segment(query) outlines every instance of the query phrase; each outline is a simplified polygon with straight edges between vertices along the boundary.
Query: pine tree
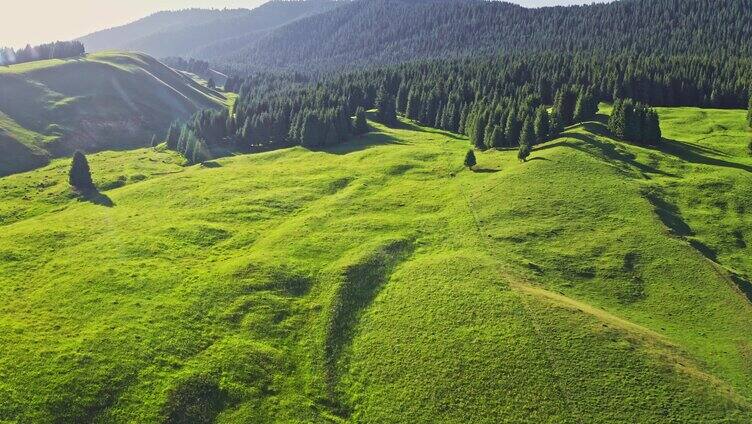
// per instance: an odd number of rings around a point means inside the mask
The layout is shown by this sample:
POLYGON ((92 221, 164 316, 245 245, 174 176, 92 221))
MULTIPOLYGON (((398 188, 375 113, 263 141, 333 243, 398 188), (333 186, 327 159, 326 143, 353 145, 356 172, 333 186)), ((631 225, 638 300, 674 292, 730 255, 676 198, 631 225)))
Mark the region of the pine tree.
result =
POLYGON ((519 147, 518 152, 518 159, 523 162, 526 162, 527 159, 531 153, 532 149, 533 148, 529 145, 525 144, 521 144, 519 147))
POLYGON ((360 135, 367 133, 369 130, 366 118, 366 114, 363 107, 357 107, 356 113, 354 127, 355 134, 360 135))
POLYGON ((574 121, 575 108, 577 100, 576 93, 568 87, 563 87, 558 90, 554 101, 553 112, 557 125, 564 127, 571 125, 574 121))
POLYGON ((76 151, 73 156, 69 176, 69 184, 80 191, 85 192, 95 190, 91 175, 89 165, 86 157, 81 151, 76 151))
POLYGON ((388 125, 392 125, 397 122, 396 111, 396 102, 395 97, 387 92, 386 88, 383 85, 379 90, 377 95, 375 104, 377 109, 377 119, 382 123, 388 125))
POLYGON ((496 125, 495 127, 494 125, 493 136, 493 146, 491 147, 498 148, 503 148, 505 145, 505 138, 503 129, 500 126, 496 125))
POLYGON ((597 113, 597 102, 589 89, 586 90, 582 89, 577 98, 574 115, 574 122, 583 122, 593 120, 597 113))
POLYGON ((494 126, 490 119, 484 131, 484 144, 486 149, 490 149, 495 147, 494 144, 494 130, 496 126, 494 126))
POLYGON ((748 112, 747 116, 747 120, 748 126, 752 128, 752 90, 750 90, 749 99, 748 112))
POLYGON ((166 136, 167 148, 173 151, 177 149, 178 142, 180 138, 180 128, 176 123, 172 123, 169 128, 166 136))
POLYGON ((532 151, 532 147, 535 143, 536 139, 534 126, 529 118, 525 120, 523 125, 520 137, 518 156, 519 160, 525 161, 532 151))
POLYGON ((515 112, 513 111, 508 115, 505 130, 505 136, 506 142, 508 146, 513 147, 519 144, 520 136, 520 124, 515 112))
POLYGON ((468 131, 470 132, 470 138, 472 143, 474 147, 480 150, 485 149, 485 128, 487 124, 487 119, 483 111, 476 111, 471 127, 468 131))
POLYGON ((547 140, 550 134, 550 129, 551 125, 550 118, 549 114, 547 110, 544 106, 539 106, 536 110, 534 125, 535 134, 536 138, 536 144, 541 143, 547 140))
POLYGON ((464 165, 468 168, 473 168, 477 163, 475 155, 473 149, 469 149, 467 153, 464 161, 464 165))

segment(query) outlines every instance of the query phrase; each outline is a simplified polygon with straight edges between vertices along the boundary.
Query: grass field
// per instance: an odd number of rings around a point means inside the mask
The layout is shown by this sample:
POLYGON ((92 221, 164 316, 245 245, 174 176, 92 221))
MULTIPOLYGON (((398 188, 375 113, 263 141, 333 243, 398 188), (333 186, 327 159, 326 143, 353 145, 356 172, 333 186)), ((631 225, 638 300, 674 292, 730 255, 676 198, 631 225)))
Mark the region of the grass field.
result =
POLYGON ((333 149, 313 152, 300 148, 222 159, 203 166, 184 167, 174 154, 151 149, 93 154, 89 162, 102 195, 87 202, 74 197, 65 184, 68 160, 54 160, 49 167, 0 179, 0 297, 7 300, 0 305, 0 422, 175 422, 189 414, 209 422, 548 422, 552 423, 695 422, 747 423, 752 419, 752 306, 750 302, 752 211, 752 159, 746 153, 745 111, 660 109, 665 143, 658 148, 644 148, 611 140, 600 121, 571 128, 560 138, 537 147, 528 163, 517 162, 515 150, 481 152, 474 172, 461 167, 469 143, 462 137, 404 122, 396 129, 373 124, 374 132, 333 149))
POLYGON ((0 67, 0 176, 25 171, 47 163, 50 157, 68 156, 75 148, 91 152, 112 149, 127 149, 147 146, 153 134, 161 136, 175 118, 186 118, 198 110, 223 106, 228 100, 218 93, 210 90, 145 55, 130 53, 105 52, 74 59, 40 61, 4 67, 0 67))

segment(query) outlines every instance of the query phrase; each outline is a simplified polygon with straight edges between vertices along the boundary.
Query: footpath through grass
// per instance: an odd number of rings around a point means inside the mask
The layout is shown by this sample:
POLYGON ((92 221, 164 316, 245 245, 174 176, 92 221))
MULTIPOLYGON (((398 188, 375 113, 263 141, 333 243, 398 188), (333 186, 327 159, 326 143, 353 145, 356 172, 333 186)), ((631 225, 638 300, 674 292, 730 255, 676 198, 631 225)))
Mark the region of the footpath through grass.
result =
POLYGON ((219 422, 746 422, 752 419, 751 306, 742 289, 751 275, 750 160, 745 154, 744 111, 660 110, 668 143, 654 150, 612 141, 599 121, 569 129, 563 137, 536 148, 531 161, 519 164, 513 151, 481 153, 475 173, 461 167, 469 143, 463 137, 402 123, 398 129, 373 124, 375 131, 336 149, 313 152, 301 148, 222 159, 211 165, 182 168, 176 155, 149 150, 92 155, 91 167, 107 201, 87 202, 72 198, 64 183, 67 161, 55 161, 47 168, 0 179, 0 297, 7 300, 0 307, 0 422, 158 422, 191 414, 219 422))

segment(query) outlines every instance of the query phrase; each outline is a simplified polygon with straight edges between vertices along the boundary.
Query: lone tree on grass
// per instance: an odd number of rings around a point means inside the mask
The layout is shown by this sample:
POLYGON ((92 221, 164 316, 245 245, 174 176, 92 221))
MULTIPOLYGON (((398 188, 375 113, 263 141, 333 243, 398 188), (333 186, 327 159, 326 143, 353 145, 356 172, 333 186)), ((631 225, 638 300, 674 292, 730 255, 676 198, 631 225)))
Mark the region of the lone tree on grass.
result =
POLYGON ((532 122, 528 118, 523 125, 522 132, 520 138, 520 144, 518 154, 518 159, 524 162, 528 158, 532 151, 532 147, 536 141, 536 137, 534 127, 532 122))
POLYGON ((472 169, 477 163, 475 155, 473 150, 469 149, 467 153, 464 161, 464 165, 468 168, 472 169))
POLYGON ((93 183, 88 162, 84 154, 80 151, 76 151, 73 156, 71 168, 69 174, 69 184, 81 192, 87 192, 95 190, 95 187, 93 183))
POLYGON ((354 126, 354 132, 358 135, 364 134, 368 132, 368 126, 366 118, 366 113, 363 107, 358 107, 356 111, 354 126))
POLYGON ((749 102, 747 118, 747 122, 749 127, 752 127, 752 88, 750 91, 749 98, 749 102))

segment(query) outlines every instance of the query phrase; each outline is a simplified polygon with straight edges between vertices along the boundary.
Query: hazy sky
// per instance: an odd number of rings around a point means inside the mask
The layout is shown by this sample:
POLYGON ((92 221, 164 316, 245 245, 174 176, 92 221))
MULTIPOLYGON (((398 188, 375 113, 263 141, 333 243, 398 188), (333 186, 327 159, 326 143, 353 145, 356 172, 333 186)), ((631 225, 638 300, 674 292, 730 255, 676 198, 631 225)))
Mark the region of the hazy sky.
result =
MULTIPOLYGON (((241 7, 252 8, 264 2, 264 0, 8 0, 0 8, 0 46, 22 47, 27 43, 35 44, 57 40, 69 40, 102 29, 127 23, 157 11, 192 7, 237 8, 241 7)), ((546 5, 588 3, 592 1, 568 0, 510 0, 526 6, 542 6, 546 5)))

